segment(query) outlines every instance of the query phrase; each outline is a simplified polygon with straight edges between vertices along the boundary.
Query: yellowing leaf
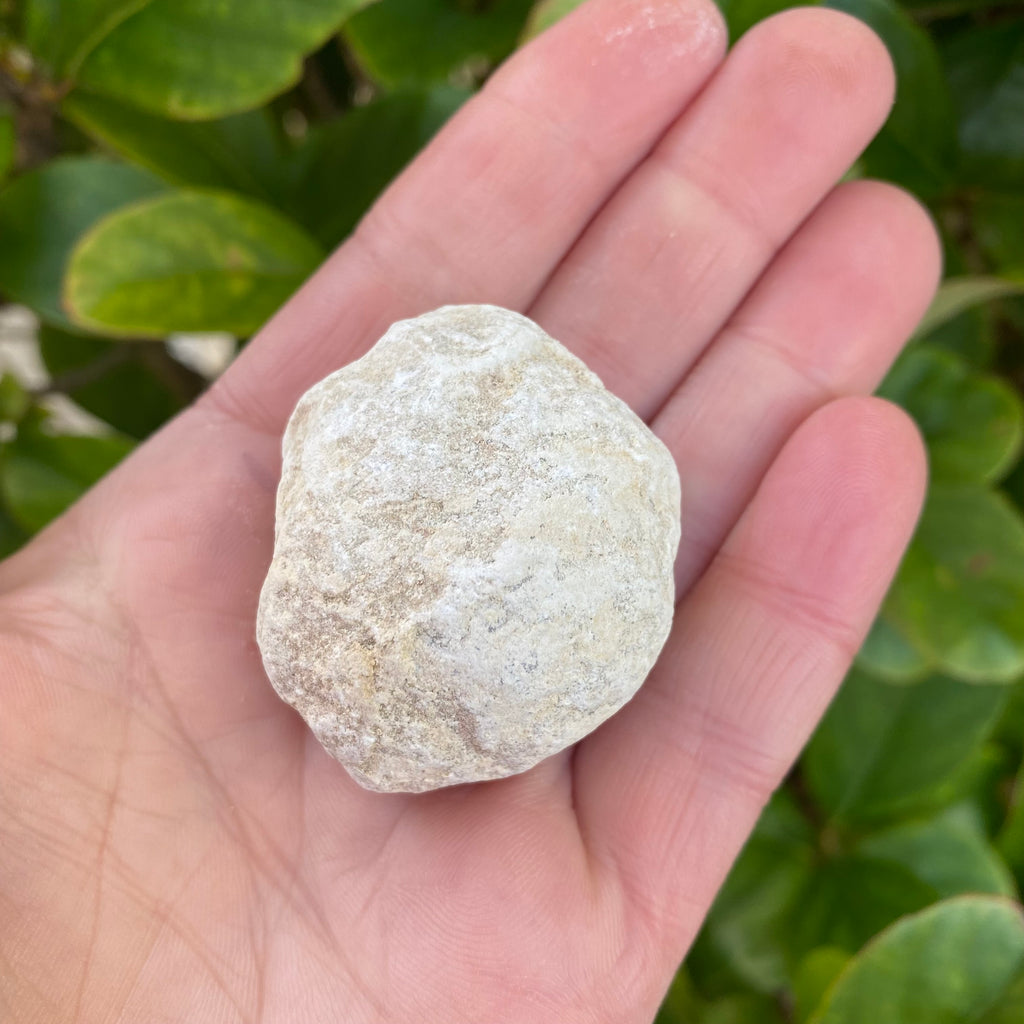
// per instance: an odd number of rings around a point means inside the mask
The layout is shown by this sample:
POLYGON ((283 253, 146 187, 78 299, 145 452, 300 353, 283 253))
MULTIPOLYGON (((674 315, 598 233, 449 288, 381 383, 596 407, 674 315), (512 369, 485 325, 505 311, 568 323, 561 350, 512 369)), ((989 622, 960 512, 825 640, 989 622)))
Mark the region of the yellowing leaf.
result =
POLYGON ((77 246, 70 262, 65 291, 67 305, 76 323, 117 336, 160 338, 177 331, 225 331, 242 337, 252 333, 283 303, 317 265, 324 254, 318 245, 296 225, 269 207, 229 193, 197 192, 171 194, 133 205, 101 221, 77 246))

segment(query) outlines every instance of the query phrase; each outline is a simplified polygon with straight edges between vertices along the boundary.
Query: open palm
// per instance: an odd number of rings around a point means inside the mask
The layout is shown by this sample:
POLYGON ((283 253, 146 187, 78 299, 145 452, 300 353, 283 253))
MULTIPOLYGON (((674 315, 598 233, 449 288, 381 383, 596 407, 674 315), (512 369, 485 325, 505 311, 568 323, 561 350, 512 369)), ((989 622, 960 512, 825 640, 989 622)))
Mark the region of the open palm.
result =
POLYGON ((838 181, 885 117, 894 87, 885 49, 861 24, 834 12, 801 9, 762 23, 724 61, 725 35, 710 0, 592 0, 506 65, 386 195, 351 239, 266 328, 215 387, 0 571, 0 1017, 13 1022, 648 1022, 737 851, 832 695, 877 608, 916 516, 923 483, 921 445, 901 412, 867 397, 926 306, 938 273, 932 226, 911 199, 887 185, 838 181), (637 698, 589 739, 519 777, 416 796, 369 794, 356 786, 266 683, 254 638, 255 605, 270 556, 281 431, 303 389, 366 350, 392 321, 452 302, 490 302, 525 311, 582 357, 666 441, 680 466, 684 497, 677 622, 662 658, 637 698))

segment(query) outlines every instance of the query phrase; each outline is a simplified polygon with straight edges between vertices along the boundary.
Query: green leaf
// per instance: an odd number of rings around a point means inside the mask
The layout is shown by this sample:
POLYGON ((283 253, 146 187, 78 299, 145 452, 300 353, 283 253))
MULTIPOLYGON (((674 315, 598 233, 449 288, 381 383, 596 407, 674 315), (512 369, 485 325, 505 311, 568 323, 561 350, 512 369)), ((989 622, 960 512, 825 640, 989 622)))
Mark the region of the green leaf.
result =
POLYGON ((930 20, 937 20, 941 18, 956 17, 969 12, 982 10, 993 7, 1004 6, 1008 0, 899 0, 903 7, 914 9, 924 9, 921 16, 930 20))
POLYGON ((961 153, 959 178, 965 184, 1019 191, 1024 175, 1024 81, 1024 21, 1017 19, 972 28, 952 34, 944 51, 944 58, 959 114, 959 138, 961 153))
POLYGON ((971 1024, 1008 994, 1024 964, 1024 920, 1014 904, 990 897, 970 896, 946 901, 891 926, 848 964, 811 1019, 813 1024, 877 1024, 881 1021, 900 1024, 971 1024))
POLYGON ((653 1024, 785 1024, 774 999, 749 993, 729 996, 709 1002, 701 998, 690 981, 685 969, 681 969, 677 974, 653 1024))
POLYGON ((1024 758, 1024 676, 1011 686, 1008 701, 993 737, 1011 752, 1014 757, 1024 758))
POLYGON ((980 682, 1011 682, 1024 670, 1024 521, 1006 497, 977 485, 933 485, 917 530, 881 612, 889 623, 938 670, 965 680, 980 682))
POLYGON ((4 460, 0 488, 6 503, 18 525, 33 535, 67 509, 86 489, 80 483, 42 461, 16 454, 11 450, 4 460))
POLYGON ((1003 483, 1002 490, 1019 511, 1024 512, 1024 460, 1021 460, 1003 483))
POLYGON ((714 903, 687 961, 702 988, 727 989, 734 980, 762 992, 774 992, 786 984, 790 972, 791 914, 808 885, 817 860, 814 832, 784 788, 773 796, 714 903))
POLYGON ((254 332, 302 282, 323 257, 321 248, 292 222, 270 208, 229 193, 176 193, 137 203, 102 220, 75 248, 68 271, 65 292, 68 309, 77 324, 118 336, 161 338, 175 331, 225 331, 244 337, 254 332))
POLYGON ((931 38, 892 0, 827 0, 826 6, 852 14, 870 25, 884 41, 892 56, 897 72, 897 88, 895 104, 886 123, 863 157, 866 174, 900 183, 922 197, 930 197, 942 192, 948 185, 955 154, 955 123, 953 103, 938 53, 931 38))
POLYGON ((142 166, 174 185, 232 189, 274 203, 281 197, 286 166, 284 149, 269 115, 265 110, 253 111, 210 122, 184 122, 168 120, 108 98, 78 90, 64 101, 60 111, 78 127, 131 162, 142 166))
POLYGON ((961 769, 995 724, 1008 693, 1002 686, 970 686, 939 676, 906 686, 892 686, 854 668, 843 685, 805 751, 802 763, 807 784, 819 806, 831 817, 850 824, 878 821, 930 807, 936 787, 961 769))
POLYGON ((31 407, 31 398, 20 382, 13 374, 3 373, 0 377, 0 421, 5 421, 17 423, 24 417, 31 407))
POLYGON ((24 35, 26 44, 36 58, 47 66, 54 77, 61 78, 73 75, 84 59, 117 25, 149 4, 153 0, 27 0, 24 15, 24 35))
POLYGON ((900 864, 938 892, 942 898, 973 892, 992 894, 1015 898, 1017 893, 1013 878, 1005 863, 988 841, 979 814, 970 804, 965 803, 947 809, 931 819, 906 821, 872 835, 862 841, 858 848, 865 855, 900 864))
POLYGON ((697 1019, 702 1009, 703 1001, 697 993, 684 967, 677 972, 659 1010, 654 1024, 689 1024, 697 1019))
POLYGON ((915 337, 924 337, 963 312, 975 306, 1008 296, 1024 294, 1024 282, 1006 278, 980 276, 955 278, 944 282, 930 308, 918 327, 915 337))
POLYGON ((730 39, 735 42, 752 27, 759 22, 783 10, 798 6, 808 6, 820 4, 821 0, 812 0, 805 4, 795 0, 717 0, 718 5, 727 21, 730 39))
POLYGON ((851 959, 850 954, 844 950, 828 946, 814 949, 801 961, 794 980, 795 1021, 799 1024, 804 1024, 821 1002, 822 998, 851 959))
POLYGON ((986 835, 992 835, 998 828, 1005 810, 1004 804, 1007 775, 1011 769, 1006 750, 996 739, 994 731, 992 737, 976 750, 967 763, 943 787, 950 798, 935 802, 936 806, 967 802, 983 818, 986 835))
POLYGON ((776 1002, 769 997, 751 994, 741 994, 722 998, 711 1003, 699 1015, 685 1018, 677 1018, 673 1024, 785 1024, 785 1020, 776 1002))
POLYGON ((514 50, 530 11, 531 0, 497 0, 475 11, 457 0, 382 0, 362 11, 347 23, 343 34, 361 64, 373 78, 387 86, 454 82, 460 71, 479 65, 482 70, 496 65, 514 50))
POLYGON ((931 348, 952 353, 977 370, 990 371, 996 366, 1000 346, 999 329, 995 305, 991 303, 971 307, 928 333, 924 339, 931 348))
POLYGON ((845 855, 823 862, 813 873, 791 909, 787 929, 792 965, 802 959, 811 949, 823 944, 853 953, 882 929, 901 916, 915 912, 936 901, 937 891, 899 864, 857 855, 845 855))
POLYGON ((4 112, 0 114, 0 181, 4 180, 10 173, 15 163, 17 143, 14 119, 11 114, 4 112))
POLYGON ((953 352, 977 369, 991 369, 995 364, 998 345, 996 315, 999 296, 992 300, 985 294, 986 284, 980 285, 980 294, 974 294, 974 282, 991 281, 992 277, 975 275, 973 271, 977 264, 977 252, 973 244, 967 252, 964 247, 963 230, 947 215, 936 222, 942 241, 945 279, 940 286, 928 312, 919 324, 913 340, 925 340, 933 347, 953 352))
POLYGON ((1024 1018, 1024 972, 1023 970, 990 1010, 977 1019, 976 1024, 1019 1024, 1024 1018))
POLYGON ((879 391, 879 395, 903 406, 916 421, 928 445, 932 478, 938 481, 958 483, 982 483, 996 481, 1012 468, 1020 454, 1024 433, 1024 403, 1013 388, 994 375, 976 373, 955 355, 919 344, 906 350, 892 369, 879 391))
POLYGON ((151 364, 155 362, 153 346, 121 343, 73 334, 44 326, 39 335, 40 353, 50 374, 58 380, 79 377, 79 382, 65 386, 62 390, 80 406, 129 437, 142 439, 150 435, 186 405, 189 397, 155 372, 151 364))
POLYGON ((16 439, 8 444, 0 469, 0 492, 8 510, 17 524, 30 533, 35 533, 63 512, 91 486, 131 451, 133 443, 119 436, 53 436, 44 432, 37 422, 20 427, 16 439))
POLYGON ((973 226, 977 240, 986 255, 1001 272, 1024 279, 1024 195, 999 195, 989 194, 980 198, 973 208, 973 226))
POLYGON ((539 35, 555 24, 582 4, 585 0, 540 0, 532 9, 522 33, 521 42, 525 43, 539 35))
POLYGON ((464 90, 442 87, 426 92, 397 93, 351 111, 339 119, 314 127, 295 157, 288 196, 283 209, 312 232, 326 247, 332 247, 346 237, 380 194, 470 94, 464 90))
POLYGON ((1024 768, 1022 768, 1013 783, 1008 810, 997 838, 997 848, 1014 872, 1019 882, 1024 886, 1024 768))
POLYGON ((141 169, 98 158, 69 157, 52 162, 16 180, 0 193, 0 288, 8 299, 26 304, 45 320, 59 326, 69 326, 61 301, 61 284, 70 252, 77 241, 98 219, 128 203, 161 193, 166 186, 141 169))
POLYGON ((884 616, 880 615, 875 621, 857 656, 856 663, 858 667, 891 683, 916 682, 928 674, 932 667, 928 659, 901 634, 884 616))
POLYGON ((923 907, 937 898, 936 891, 901 865, 854 854, 823 857, 816 838, 784 790, 773 799, 743 851, 709 914, 689 961, 698 981, 710 979, 712 988, 729 987, 730 976, 746 986, 767 994, 791 984, 801 960, 811 949, 826 944, 852 952, 897 917, 923 907))
POLYGON ((145 8, 119 24, 87 58, 79 71, 78 82, 92 91, 108 95, 157 114, 185 120, 211 119, 257 107, 300 80, 303 57, 323 44, 346 18, 363 6, 368 0, 153 0, 145 8))
MULTIPOLYGON (((6 558, 22 547, 28 538, 28 534, 13 520, 2 503, 0 503, 0 559, 6 558)), ((0 480, 2 482, 4 461, 4 449, 8 446, 0 444, 0 480)))

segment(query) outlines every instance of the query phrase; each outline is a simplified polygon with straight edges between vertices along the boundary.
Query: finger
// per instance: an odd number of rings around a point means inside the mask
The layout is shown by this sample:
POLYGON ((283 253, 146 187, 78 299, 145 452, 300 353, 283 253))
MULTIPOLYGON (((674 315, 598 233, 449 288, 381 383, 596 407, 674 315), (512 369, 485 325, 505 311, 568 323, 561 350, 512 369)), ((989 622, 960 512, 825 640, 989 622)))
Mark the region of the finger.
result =
POLYGON ((576 808, 595 866, 623 885, 671 958, 682 954, 770 793, 779 784, 831 698, 871 622, 913 528, 924 488, 924 457, 917 433, 903 412, 875 398, 847 398, 821 409, 797 430, 764 479, 754 499, 706 574, 681 604, 672 635, 650 680, 626 708, 577 748, 576 808))
POLYGON ((454 302, 487 302, 524 309, 601 205, 698 91, 723 55, 726 37, 720 16, 711 0, 592 0, 516 55, 463 110, 377 204, 354 235, 267 326, 212 393, 213 399, 271 432, 279 432, 300 394, 316 380, 364 352, 392 321, 454 302))
POLYGON ((834 11, 800 9, 769 19, 744 36, 704 91, 586 232, 532 308, 531 315, 567 344, 645 419, 654 413, 740 301, 784 241, 845 172, 883 122, 891 104, 894 86, 891 62, 882 43, 862 22, 834 11))
POLYGON ((674 453, 684 472, 683 538, 676 570, 678 591, 682 594, 705 567, 754 492, 765 471, 796 426, 833 397, 873 391, 929 304, 940 274, 941 255, 935 230, 927 213, 907 193, 877 182, 854 182, 836 189, 788 244, 718 338, 655 419, 653 427, 674 453))
POLYGON ((52 547, 66 549, 69 526, 87 540, 76 548, 103 553, 96 560, 124 608, 147 615, 148 651, 182 717, 183 727, 198 735, 224 734, 258 702, 261 713, 275 699, 263 679, 251 627, 273 540, 273 495, 277 482, 281 429, 302 390, 366 349, 392 320, 449 302, 490 301, 516 307, 527 303, 606 198, 646 153, 703 84, 725 51, 721 18, 711 0, 593 0, 513 58, 397 182, 358 231, 260 334, 202 402, 153 438, 54 528, 52 547), (222 681, 214 688, 197 683, 211 677, 222 681), (180 637, 195 637, 186 651, 180 637))

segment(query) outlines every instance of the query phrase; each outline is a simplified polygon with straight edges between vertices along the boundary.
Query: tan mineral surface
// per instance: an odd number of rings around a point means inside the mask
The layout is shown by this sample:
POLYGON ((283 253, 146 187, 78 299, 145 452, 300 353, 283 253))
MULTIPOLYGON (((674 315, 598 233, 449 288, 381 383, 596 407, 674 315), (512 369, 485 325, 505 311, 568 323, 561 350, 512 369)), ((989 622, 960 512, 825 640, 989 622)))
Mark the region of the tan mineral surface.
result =
POLYGON ((273 561, 260 598, 257 633, 268 677, 281 697, 298 710, 327 751, 362 785, 373 790, 414 792, 519 773, 581 739, 621 707, 643 683, 667 637, 674 609, 673 564, 679 540, 680 485, 673 458, 646 426, 575 357, 524 316, 491 306, 450 307, 394 325, 369 354, 324 379, 302 397, 286 430, 273 561))

